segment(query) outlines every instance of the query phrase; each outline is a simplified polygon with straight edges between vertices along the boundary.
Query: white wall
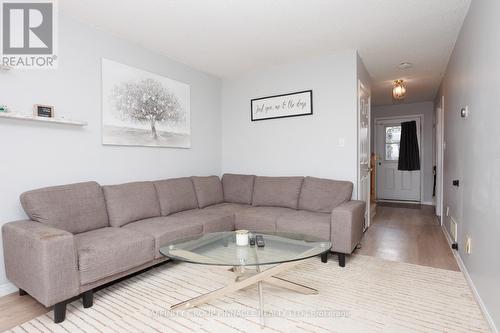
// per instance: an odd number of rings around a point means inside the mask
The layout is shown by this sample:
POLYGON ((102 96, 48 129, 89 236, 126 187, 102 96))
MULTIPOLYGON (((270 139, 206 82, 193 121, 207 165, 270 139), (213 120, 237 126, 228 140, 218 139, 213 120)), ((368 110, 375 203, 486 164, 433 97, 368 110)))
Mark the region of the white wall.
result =
MULTIPOLYGON (((496 0, 481 0, 472 2, 449 63, 440 91, 436 97, 436 102, 444 95, 445 136, 446 148, 444 152, 444 207, 449 206, 451 215, 458 221, 458 236, 459 254, 480 296, 497 327, 500 327, 500 261, 498 257, 500 250, 500 156, 499 133, 500 116, 498 99, 500 95, 499 75, 500 71, 500 45, 499 41, 500 21, 500 2, 496 0), (472 238, 472 253, 467 255, 464 251, 467 234, 472 238), (466 120, 460 117, 459 110, 466 105, 470 107, 470 116, 466 120), (460 179, 460 188, 452 186, 452 179, 460 179)), ((445 225, 449 232, 449 219, 445 217, 445 225)))
POLYGON ((423 194, 422 199, 425 204, 432 204, 434 199, 432 195, 434 178, 432 169, 435 162, 434 153, 434 144, 435 131, 433 127, 434 125, 434 102, 422 102, 420 103, 397 104, 382 106, 377 106, 372 108, 372 128, 371 135, 372 151, 375 152, 375 118, 380 117, 390 117, 416 115, 424 115, 423 126, 423 134, 421 138, 421 143, 424 152, 423 157, 423 162, 421 176, 423 179, 423 194))
POLYGON ((357 134, 356 130, 357 112, 357 92, 356 53, 353 49, 326 56, 313 58, 303 61, 259 70, 238 78, 223 80, 222 91, 222 115, 223 123, 222 168, 223 172, 247 173, 261 175, 306 175, 346 180, 356 183, 357 134), (250 119, 250 99, 309 89, 313 89, 313 115, 253 122, 250 119), (345 140, 345 146, 339 147, 338 143, 341 138, 345 140))
MULTIPOLYGON (((44 186, 91 180, 95 180, 103 184, 109 184, 137 180, 145 180, 186 175, 220 174, 221 141, 220 96, 221 83, 219 79, 147 51, 137 46, 72 21, 60 16, 59 69, 51 71, 30 71, 12 70, 8 72, 0 72, 0 104, 5 104, 18 112, 30 113, 34 103, 54 105, 58 114, 66 117, 88 121, 88 127, 80 128, 5 120, 0 120, 0 223, 26 218, 17 198, 24 191, 44 186), (188 83, 191 87, 191 115, 192 149, 110 146, 102 146, 101 141, 101 73, 100 66, 101 56, 188 83)), ((0 294, 10 289, 5 276, 3 261, 3 249, 0 244, 0 294)))
POLYGON ((365 87, 370 93, 371 95, 371 88, 372 80, 362 60, 357 52, 356 53, 356 57, 357 75, 357 79, 362 82, 362 83, 365 87))

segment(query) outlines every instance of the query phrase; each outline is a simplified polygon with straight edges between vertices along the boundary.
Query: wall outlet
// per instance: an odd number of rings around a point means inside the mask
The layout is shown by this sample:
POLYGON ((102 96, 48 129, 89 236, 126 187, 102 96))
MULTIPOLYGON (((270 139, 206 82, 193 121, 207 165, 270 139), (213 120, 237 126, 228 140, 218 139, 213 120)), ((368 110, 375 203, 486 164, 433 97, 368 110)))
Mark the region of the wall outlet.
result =
POLYGON ((465 250, 466 254, 470 254, 471 252, 471 237, 469 236, 467 236, 466 241, 465 250))
POLYGON ((338 141, 338 147, 345 147, 345 138, 339 138, 338 141))

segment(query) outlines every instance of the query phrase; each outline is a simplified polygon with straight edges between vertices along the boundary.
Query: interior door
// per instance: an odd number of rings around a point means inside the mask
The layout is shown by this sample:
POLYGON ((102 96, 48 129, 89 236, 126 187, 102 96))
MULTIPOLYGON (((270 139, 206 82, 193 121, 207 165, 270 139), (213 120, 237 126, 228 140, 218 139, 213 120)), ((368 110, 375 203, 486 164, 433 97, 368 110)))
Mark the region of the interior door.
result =
POLYGON ((401 122, 416 120, 417 124, 417 133, 420 151, 422 157, 420 140, 421 122, 419 117, 417 118, 408 118, 381 120, 376 122, 376 139, 377 161, 377 200, 384 200, 407 201, 421 202, 421 170, 411 171, 404 171, 398 170, 399 147, 401 132, 401 122))
POLYGON ((436 215, 440 217, 440 220, 442 224, 443 206, 443 153, 444 131, 444 98, 443 96, 436 108, 436 185, 435 183, 436 189, 435 195, 436 201, 436 215))
POLYGON ((369 227, 371 219, 370 212, 370 176, 371 172, 370 161, 370 131, 369 133, 370 125, 370 94, 360 81, 358 87, 359 100, 358 103, 358 187, 357 191, 358 195, 358 200, 362 200, 366 203, 365 216, 365 229, 369 227))

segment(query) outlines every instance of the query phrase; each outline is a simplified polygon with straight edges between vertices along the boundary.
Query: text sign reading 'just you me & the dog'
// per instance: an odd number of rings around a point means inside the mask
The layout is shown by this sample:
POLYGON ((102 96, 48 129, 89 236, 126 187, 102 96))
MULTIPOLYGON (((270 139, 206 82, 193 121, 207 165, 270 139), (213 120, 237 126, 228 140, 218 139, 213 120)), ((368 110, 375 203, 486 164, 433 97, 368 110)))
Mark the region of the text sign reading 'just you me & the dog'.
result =
POLYGON ((253 121, 269 119, 291 117, 307 115, 313 115, 312 98, 312 90, 304 91, 291 93, 252 99, 251 102, 251 120, 253 121))

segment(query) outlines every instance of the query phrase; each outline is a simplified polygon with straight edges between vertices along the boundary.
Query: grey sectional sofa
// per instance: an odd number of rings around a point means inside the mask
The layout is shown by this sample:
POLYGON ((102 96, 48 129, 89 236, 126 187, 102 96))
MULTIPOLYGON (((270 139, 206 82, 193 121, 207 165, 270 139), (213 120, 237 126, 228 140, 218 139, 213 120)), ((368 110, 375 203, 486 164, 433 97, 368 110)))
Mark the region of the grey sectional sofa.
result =
POLYGON ((64 321, 67 302, 81 296, 85 307, 93 306, 92 289, 167 260, 159 252, 159 247, 174 240, 210 232, 244 229, 256 231, 280 231, 305 234, 332 239, 333 249, 339 256, 339 265, 345 266, 345 254, 350 254, 359 242, 363 232, 365 206, 363 202, 350 200, 352 193, 352 183, 309 177, 263 177, 248 175, 225 174, 220 181, 218 176, 181 178, 107 186, 100 186, 96 181, 45 188, 26 192, 21 195, 21 202, 30 220, 11 222, 3 225, 2 230, 6 272, 8 279, 20 289, 20 294, 28 293, 45 306, 54 306, 54 321, 64 321))

